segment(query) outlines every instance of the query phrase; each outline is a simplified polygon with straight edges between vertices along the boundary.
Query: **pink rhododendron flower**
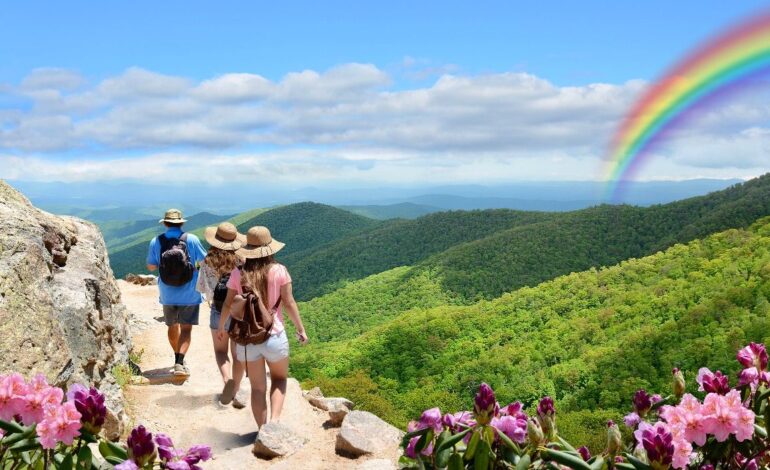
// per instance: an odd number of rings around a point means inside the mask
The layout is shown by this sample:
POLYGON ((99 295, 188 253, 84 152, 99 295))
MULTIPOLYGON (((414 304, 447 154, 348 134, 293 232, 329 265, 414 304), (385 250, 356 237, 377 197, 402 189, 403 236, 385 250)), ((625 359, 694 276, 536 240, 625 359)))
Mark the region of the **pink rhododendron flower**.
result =
POLYGON ((28 386, 23 377, 19 373, 15 373, 5 376, 0 376, 0 420, 10 421, 21 409, 24 405, 24 399, 28 390, 28 386))
POLYGON ((624 418, 624 422, 627 427, 634 429, 641 422, 641 418, 639 416, 636 412, 634 412, 627 414, 624 418))
MULTIPOLYGON (((420 436, 414 436, 409 442, 405 450, 405 454, 409 457, 415 459, 417 458, 416 446, 420 439, 420 436)), ((410 421, 407 426, 407 432, 413 432, 418 430, 425 429, 425 427, 421 427, 420 423, 414 421, 410 421)), ((420 453, 423 455, 431 455, 433 450, 433 444, 431 441, 420 453)))
POLYGON ((517 401, 509 404, 499 410, 501 415, 516 416, 521 413, 522 413, 523 407, 522 403, 517 401))
POLYGON ((525 442, 527 437, 527 421, 526 416, 522 418, 507 415, 493 418, 490 424, 499 432, 504 434, 514 442, 521 444, 525 442))
POLYGON ((427 410, 425 410, 421 416, 419 422, 419 429, 432 428, 436 434, 440 433, 443 429, 442 416, 440 409, 437 407, 427 410))
POLYGON ((131 460, 126 460, 126 461, 122 463, 115 466, 114 469, 117 470, 139 470, 139 467, 131 460))
POLYGON ((28 426, 39 422, 43 419, 45 408, 50 405, 60 405, 64 395, 62 390, 57 387, 52 387, 38 383, 29 387, 28 392, 24 397, 21 405, 18 410, 18 414, 24 424, 28 426))
POLYGON ((699 385, 699 391, 704 391, 708 393, 716 393, 723 395, 730 391, 728 377, 722 374, 720 370, 713 373, 708 368, 704 367, 699 370, 696 380, 699 385))
POLYGON ((81 416, 72 403, 68 402, 60 405, 47 405, 45 410, 43 419, 37 424, 36 429, 39 440, 43 448, 48 449, 54 449, 58 441, 67 445, 71 445, 75 437, 79 435, 79 430, 81 426, 80 421, 81 416))
POLYGON ((746 368, 755 367, 760 371, 764 371, 767 369, 768 361, 768 355, 764 344, 751 342, 749 345, 740 350, 737 354, 737 360, 746 368))

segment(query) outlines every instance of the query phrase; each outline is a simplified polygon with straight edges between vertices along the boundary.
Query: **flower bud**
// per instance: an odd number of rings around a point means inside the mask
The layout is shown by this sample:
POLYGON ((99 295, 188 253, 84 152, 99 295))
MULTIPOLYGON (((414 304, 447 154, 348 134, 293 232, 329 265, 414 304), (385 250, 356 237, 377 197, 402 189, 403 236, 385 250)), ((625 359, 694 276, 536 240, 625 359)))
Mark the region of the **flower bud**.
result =
POLYGON ((583 460, 587 462, 591 458, 591 454, 589 449, 585 446, 581 446, 581 447, 577 449, 577 451, 583 460))
POLYGON ((533 447, 538 447, 545 443, 545 438, 542 430, 538 421, 533 418, 529 418, 527 425, 527 434, 529 442, 533 447))
POLYGON ((85 430, 94 435, 99 433, 104 423, 107 411, 105 405, 105 397, 95 388, 86 389, 82 387, 72 392, 72 400, 76 408, 81 415, 81 422, 85 430))
POLYGON ((622 436, 618 426, 610 419, 607 424, 608 428, 608 439, 607 452, 612 456, 616 455, 621 449, 622 445, 622 436))
POLYGON ((557 433, 556 425, 555 408, 553 399, 547 396, 542 398, 538 405, 537 410, 538 419, 543 432, 548 441, 553 441, 557 433))
POLYGON ((752 342, 737 353, 737 359, 745 368, 756 367, 758 371, 763 371, 767 369, 768 361, 768 354, 764 344, 752 342))
POLYGON ((652 401, 650 397, 645 390, 641 389, 634 394, 633 401, 634 410, 639 417, 643 419, 652 407, 652 401))
POLYGON ((673 379, 673 393, 677 400, 680 399, 684 395, 686 386, 684 377, 682 372, 677 368, 672 369, 673 379))
POLYGON ((499 409, 499 406, 496 400, 494 392, 491 387, 485 383, 482 383, 475 397, 474 408, 474 412, 477 423, 481 425, 489 424, 492 418, 496 416, 499 409))
POLYGON ((646 452, 643 446, 636 446, 633 453, 634 457, 646 464, 649 464, 649 460, 646 452))
POLYGON ((140 468, 154 461, 156 452, 152 434, 141 425, 131 431, 127 441, 129 458, 137 464, 140 468))

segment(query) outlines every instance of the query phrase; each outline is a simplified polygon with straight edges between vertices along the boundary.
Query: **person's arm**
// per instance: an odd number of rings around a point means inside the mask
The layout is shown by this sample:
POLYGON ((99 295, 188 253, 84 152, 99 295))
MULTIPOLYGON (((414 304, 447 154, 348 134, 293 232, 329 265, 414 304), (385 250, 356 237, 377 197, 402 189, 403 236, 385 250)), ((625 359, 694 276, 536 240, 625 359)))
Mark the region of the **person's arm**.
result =
POLYGON ((227 333, 225 330, 225 324, 230 315, 229 311, 232 304, 233 299, 237 293, 235 290, 228 288, 227 294, 223 305, 221 314, 217 333, 220 337, 224 337, 227 333))
POLYGON ((147 264, 147 269, 152 272, 156 270, 157 270, 157 265, 147 264))
POLYGON ((153 272, 157 270, 159 261, 156 252, 156 247, 158 242, 156 237, 151 240, 149 245, 147 258, 146 262, 146 266, 149 272, 153 272))
POLYGON ((290 282, 281 286, 281 303, 284 309, 295 326, 298 336, 299 341, 304 345, 309 341, 303 325, 296 301, 293 296, 292 283, 290 282))

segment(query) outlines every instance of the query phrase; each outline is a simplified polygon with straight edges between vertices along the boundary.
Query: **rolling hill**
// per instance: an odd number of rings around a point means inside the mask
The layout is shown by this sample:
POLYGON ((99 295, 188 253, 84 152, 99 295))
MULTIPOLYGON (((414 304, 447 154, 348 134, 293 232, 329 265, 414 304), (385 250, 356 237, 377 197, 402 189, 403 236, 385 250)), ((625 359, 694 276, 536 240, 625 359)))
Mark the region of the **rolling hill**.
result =
MULTIPOLYGON (((418 416, 423 409, 439 406, 444 410, 464 409, 482 380, 494 387, 501 404, 516 399, 530 406, 543 395, 556 397, 560 427, 569 441, 604 448, 604 421, 621 417, 634 391, 640 388, 665 394, 670 388, 670 370, 676 366, 685 371, 689 390, 694 391, 697 368, 704 364, 732 375, 738 370, 733 351, 749 341, 770 342, 770 218, 764 218, 748 229, 732 229, 643 258, 625 261, 615 266, 566 275, 533 287, 523 287, 491 301, 483 300, 469 306, 445 305, 426 309, 430 304, 446 302, 445 293, 430 279, 424 281, 421 300, 402 303, 403 313, 391 313, 381 322, 358 336, 331 342, 318 342, 294 350, 291 373, 311 385, 320 385, 325 393, 346 396, 399 426, 418 416), (596 429, 598 434, 578 431, 585 426, 596 429)), ((395 282, 382 274, 355 283, 360 298, 382 299, 383 305, 391 302, 380 292, 380 283, 395 282)), ((350 292, 340 291, 301 305, 304 314, 324 304, 328 310, 350 306, 350 292)), ((323 330, 335 314, 322 318, 307 314, 308 331, 323 330)), ((374 305, 361 323, 366 324, 378 307, 374 305)), ((342 318, 343 326, 352 321, 342 318)))
POLYGON ((284 258, 294 277, 298 298, 306 300, 331 292, 345 283, 400 266, 413 266, 412 274, 428 270, 440 278, 444 290, 463 297, 469 302, 482 298, 490 299, 519 287, 536 284, 561 275, 594 267, 612 265, 626 259, 648 255, 677 243, 686 242, 724 229, 746 227, 753 221, 770 213, 770 174, 707 195, 666 204, 647 207, 605 205, 566 213, 549 213, 502 210, 442 212, 407 221, 387 221, 378 227, 331 243, 303 256, 284 258))

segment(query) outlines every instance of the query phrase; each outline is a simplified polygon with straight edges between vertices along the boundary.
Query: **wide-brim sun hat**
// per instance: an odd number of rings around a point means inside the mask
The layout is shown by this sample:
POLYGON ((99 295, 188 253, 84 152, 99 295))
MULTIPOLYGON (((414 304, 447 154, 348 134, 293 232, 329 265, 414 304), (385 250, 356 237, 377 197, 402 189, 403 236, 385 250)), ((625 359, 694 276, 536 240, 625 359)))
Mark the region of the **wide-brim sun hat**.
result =
POLYGON ((232 223, 224 222, 215 227, 207 227, 204 232, 204 237, 210 246, 229 251, 234 251, 240 248, 245 242, 243 235, 239 234, 236 227, 232 223))
POLYGON ((185 223, 187 219, 184 219, 180 210, 171 208, 165 212, 164 218, 160 219, 158 223, 175 223, 173 224, 185 223))
POLYGON ((244 259, 250 259, 261 258, 273 255, 284 248, 285 244, 272 238, 269 229, 263 226, 256 226, 249 229, 246 235, 246 242, 236 253, 244 259))

